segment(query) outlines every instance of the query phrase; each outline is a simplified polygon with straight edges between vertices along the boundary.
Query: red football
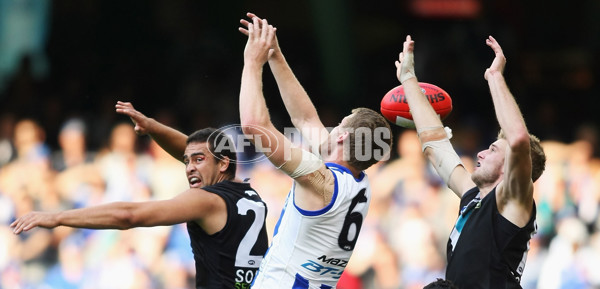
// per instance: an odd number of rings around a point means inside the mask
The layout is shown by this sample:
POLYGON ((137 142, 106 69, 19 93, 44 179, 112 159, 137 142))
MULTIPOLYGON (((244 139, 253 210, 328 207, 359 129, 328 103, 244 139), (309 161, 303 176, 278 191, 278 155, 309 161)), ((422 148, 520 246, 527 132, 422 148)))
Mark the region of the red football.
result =
MULTIPOLYGON (((405 97, 403 86, 399 85, 386 93, 381 102, 380 110, 382 114, 386 119, 395 124, 407 128, 415 128, 409 106, 405 97)), ((419 82, 419 85, 425 95, 440 118, 443 119, 448 116, 452 109, 452 100, 449 94, 438 86, 429 83, 419 82)))

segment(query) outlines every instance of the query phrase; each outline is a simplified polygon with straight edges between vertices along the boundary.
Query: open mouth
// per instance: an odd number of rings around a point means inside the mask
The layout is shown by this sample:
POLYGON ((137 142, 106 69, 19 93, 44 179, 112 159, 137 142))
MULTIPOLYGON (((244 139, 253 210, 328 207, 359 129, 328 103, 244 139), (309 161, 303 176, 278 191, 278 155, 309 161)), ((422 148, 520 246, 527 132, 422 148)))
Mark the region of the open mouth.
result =
POLYGON ((194 176, 195 177, 191 177, 188 179, 190 186, 190 187, 195 188, 200 186, 201 182, 201 180, 199 178, 194 176))

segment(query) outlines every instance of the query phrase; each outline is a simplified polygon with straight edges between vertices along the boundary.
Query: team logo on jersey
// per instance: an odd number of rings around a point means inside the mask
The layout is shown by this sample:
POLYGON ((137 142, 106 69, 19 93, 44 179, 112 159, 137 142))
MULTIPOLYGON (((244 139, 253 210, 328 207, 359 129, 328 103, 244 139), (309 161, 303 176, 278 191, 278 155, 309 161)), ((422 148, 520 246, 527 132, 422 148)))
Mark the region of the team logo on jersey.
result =
POLYGON ((249 289, 254 277, 256 273, 256 269, 238 269, 236 272, 235 285, 234 289, 249 289))
POLYGON ((339 268, 326 266, 322 265, 315 261, 311 260, 307 260, 304 264, 300 265, 307 270, 318 274, 322 276, 326 276, 331 278, 334 279, 339 279, 341 276, 343 272, 344 268, 339 268))
POLYGON ((326 254, 322 256, 317 259, 321 261, 324 263, 331 264, 329 265, 334 265, 342 267, 346 267, 348 261, 346 260, 335 258, 327 258, 326 254))

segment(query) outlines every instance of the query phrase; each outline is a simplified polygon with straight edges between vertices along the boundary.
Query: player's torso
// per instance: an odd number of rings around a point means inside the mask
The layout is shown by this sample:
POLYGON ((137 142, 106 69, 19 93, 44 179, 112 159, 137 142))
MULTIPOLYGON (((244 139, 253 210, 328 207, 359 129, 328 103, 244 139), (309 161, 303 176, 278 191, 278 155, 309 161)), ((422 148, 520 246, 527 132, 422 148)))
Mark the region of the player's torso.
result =
POLYGON ((335 176, 335 190, 332 200, 329 205, 319 211, 306 211, 299 208, 293 203, 294 188, 291 190, 275 230, 273 241, 268 253, 264 260, 253 288, 334 288, 349 260, 357 240, 362 223, 366 216, 370 200, 370 190, 366 176, 356 179, 345 168, 332 164, 327 164, 335 176))
POLYGON ((219 195, 225 200, 228 212, 228 218, 225 226, 220 232, 208 236, 194 221, 187 224, 196 263, 196 274, 197 286, 204 286, 201 288, 249 288, 268 246, 268 237, 265 224, 266 206, 255 191, 246 183, 223 182, 213 186, 205 187, 204 189, 219 195))
MULTIPOLYGON (((460 234, 456 237, 458 222, 454 227, 448 242, 448 265, 446 273, 446 278, 453 281, 460 288, 520 288, 519 283, 525 264, 529 241, 535 232, 535 215, 524 228, 519 228, 503 217, 497 209, 495 194, 494 190, 473 207, 472 212, 462 227, 460 234)), ((461 209, 468 203, 461 201, 461 209)))

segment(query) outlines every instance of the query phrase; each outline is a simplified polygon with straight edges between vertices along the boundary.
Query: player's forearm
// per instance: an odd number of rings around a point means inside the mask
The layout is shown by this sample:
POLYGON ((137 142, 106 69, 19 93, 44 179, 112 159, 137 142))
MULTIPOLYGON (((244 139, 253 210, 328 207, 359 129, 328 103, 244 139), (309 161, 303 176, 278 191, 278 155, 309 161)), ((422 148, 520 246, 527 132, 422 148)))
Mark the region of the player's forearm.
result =
POLYGON ((320 121, 316 110, 308 95, 293 73, 283 54, 280 51, 275 53, 269 60, 270 67, 276 81, 283 101, 287 111, 290 116, 293 123, 296 127, 302 126, 307 123, 315 121, 320 121))
POLYGON ((494 72, 488 78, 488 82, 495 110, 496 116, 500 126, 504 133, 508 142, 512 145, 521 140, 528 140, 529 137, 525 122, 521 112, 515 100, 506 83, 503 75, 499 72, 494 72))
POLYGON ((435 128, 442 127, 442 122, 424 94, 423 93, 416 77, 405 80, 402 84, 404 88, 405 96, 409 105, 415 126, 418 131, 425 130, 429 128, 435 128))
POLYGON ((186 147, 187 135, 183 134, 183 133, 165 125, 153 119, 153 124, 149 130, 148 133, 153 140, 156 141, 159 146, 176 159, 181 161, 186 147))
POLYGON ((239 102, 240 120, 245 133, 249 133, 249 130, 265 126, 270 123, 270 118, 262 90, 262 66, 255 63, 246 63, 243 68, 239 102))
POLYGON ((100 229, 127 229, 132 227, 134 222, 131 212, 132 208, 130 207, 131 203, 119 202, 78 209, 69 210, 61 212, 55 214, 56 221, 59 226, 65 226, 77 228, 100 229))

